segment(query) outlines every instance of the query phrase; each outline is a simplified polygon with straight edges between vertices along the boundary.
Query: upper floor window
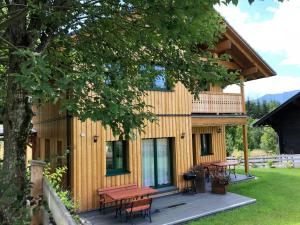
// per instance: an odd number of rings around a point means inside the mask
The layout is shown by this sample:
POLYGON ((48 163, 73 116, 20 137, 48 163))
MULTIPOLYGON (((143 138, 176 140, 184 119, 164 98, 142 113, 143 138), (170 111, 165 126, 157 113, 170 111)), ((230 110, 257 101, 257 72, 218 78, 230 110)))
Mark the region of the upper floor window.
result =
POLYGON ((159 73, 156 77, 153 82, 152 90, 170 90, 170 88, 165 77, 165 68, 160 66, 154 66, 155 71, 159 72, 159 73))
POLYGON ((127 160, 128 158, 128 146, 127 142, 123 141, 110 141, 106 142, 106 174, 109 175, 115 175, 124 173, 128 172, 127 160))
POLYGON ((200 139, 201 137, 201 156, 204 156, 213 154, 212 147, 212 134, 208 133, 204 134, 201 134, 200 139))

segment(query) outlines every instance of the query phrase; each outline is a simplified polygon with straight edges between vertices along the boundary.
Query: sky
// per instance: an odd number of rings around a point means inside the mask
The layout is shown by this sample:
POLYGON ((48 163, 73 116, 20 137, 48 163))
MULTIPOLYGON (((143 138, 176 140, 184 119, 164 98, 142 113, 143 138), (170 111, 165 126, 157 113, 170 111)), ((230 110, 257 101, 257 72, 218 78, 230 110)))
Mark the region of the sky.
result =
MULTIPOLYGON (((247 0, 239 0, 238 6, 231 5, 227 6, 216 6, 217 10, 230 24, 258 53, 276 72, 277 76, 246 82, 245 87, 246 97, 252 99, 268 94, 280 93, 293 90, 300 90, 300 5, 300 0, 286 0, 282 3, 275 0, 257 0, 250 6, 247 0)), ((238 88, 234 87, 227 87, 227 92, 231 91, 235 92, 238 88)))

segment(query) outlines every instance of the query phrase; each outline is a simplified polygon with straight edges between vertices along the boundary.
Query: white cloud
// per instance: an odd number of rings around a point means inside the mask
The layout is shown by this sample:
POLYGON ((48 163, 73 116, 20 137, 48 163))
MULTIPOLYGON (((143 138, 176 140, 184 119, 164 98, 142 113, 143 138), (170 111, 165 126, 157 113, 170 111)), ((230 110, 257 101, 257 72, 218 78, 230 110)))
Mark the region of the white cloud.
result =
POLYGON ((281 55, 284 57, 281 64, 297 65, 300 68, 300 60, 299 58, 300 46, 299 42, 300 38, 299 20, 300 21, 300 0, 290 0, 278 4, 278 8, 269 7, 265 9, 274 15, 269 19, 261 21, 258 21, 258 16, 251 17, 249 13, 241 11, 238 7, 232 5, 226 6, 216 6, 216 8, 227 20, 247 41, 250 45, 258 51, 281 55))
MULTIPOLYGON (((266 94, 271 94, 287 92, 293 90, 300 90, 300 75, 298 76, 290 76, 286 75, 288 76, 276 76, 268 78, 265 78, 247 82, 245 84, 245 92, 246 98, 255 99, 262 96, 266 94)), ((224 92, 229 93, 239 93, 240 91, 240 87, 236 85, 232 85, 225 88, 224 92)))

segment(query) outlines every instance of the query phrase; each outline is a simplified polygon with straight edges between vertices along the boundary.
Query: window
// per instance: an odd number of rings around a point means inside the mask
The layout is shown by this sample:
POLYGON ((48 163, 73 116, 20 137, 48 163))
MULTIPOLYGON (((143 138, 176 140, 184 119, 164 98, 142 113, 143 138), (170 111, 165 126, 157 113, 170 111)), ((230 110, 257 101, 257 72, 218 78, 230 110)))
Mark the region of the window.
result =
POLYGON ((170 90, 170 89, 167 83, 164 72, 165 70, 166 69, 160 66, 154 66, 155 71, 157 71, 161 73, 159 74, 158 74, 153 82, 153 85, 152 90, 170 90))
POLYGON ((50 162, 50 140, 49 139, 45 139, 45 162, 50 162))
POLYGON ((127 142, 123 141, 108 141, 110 142, 106 142, 106 167, 107 175, 116 175, 121 174, 128 173, 128 168, 127 163, 128 153, 127 148, 128 150, 128 146, 127 142))
POLYGON ((201 134, 200 139, 201 137, 201 156, 204 156, 213 154, 212 149, 212 135, 207 133, 208 134, 201 134))

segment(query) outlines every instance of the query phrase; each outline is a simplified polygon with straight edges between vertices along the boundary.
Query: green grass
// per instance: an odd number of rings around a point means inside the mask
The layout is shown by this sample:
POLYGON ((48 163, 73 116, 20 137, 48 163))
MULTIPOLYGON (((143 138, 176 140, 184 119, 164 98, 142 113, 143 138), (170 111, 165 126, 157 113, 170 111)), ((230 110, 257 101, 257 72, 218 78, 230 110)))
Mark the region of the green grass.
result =
POLYGON ((254 204, 218 214, 214 216, 206 217, 190 223, 190 225, 238 225, 300 225, 300 169, 253 169, 251 173, 259 178, 259 179, 231 185, 228 191, 257 199, 257 203, 254 204))

